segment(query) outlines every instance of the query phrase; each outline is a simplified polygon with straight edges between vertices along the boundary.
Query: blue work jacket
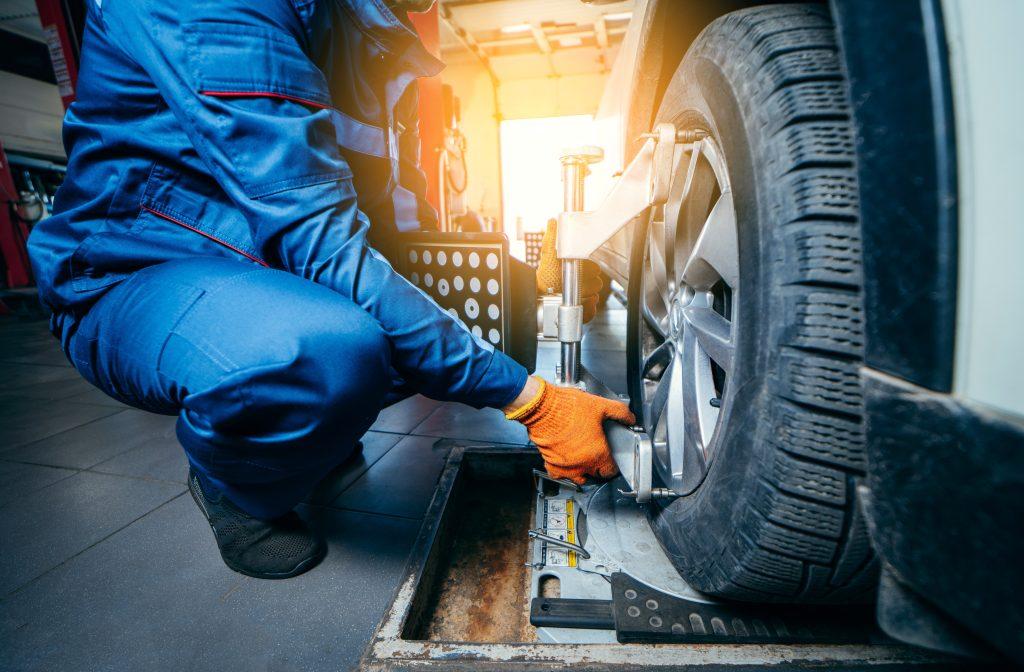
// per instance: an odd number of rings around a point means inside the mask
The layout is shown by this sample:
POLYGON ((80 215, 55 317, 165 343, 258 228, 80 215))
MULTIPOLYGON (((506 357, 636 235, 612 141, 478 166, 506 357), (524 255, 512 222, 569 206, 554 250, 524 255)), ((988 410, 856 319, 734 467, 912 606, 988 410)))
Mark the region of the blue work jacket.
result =
POLYGON ((415 78, 437 74, 443 66, 423 48, 414 32, 379 0, 89 0, 77 95, 64 120, 64 140, 69 159, 66 181, 56 196, 55 214, 35 227, 28 244, 42 301, 54 311, 53 329, 66 345, 83 313, 111 287, 148 265, 200 255, 221 255, 283 270, 326 286, 353 300, 377 320, 390 339, 393 367, 408 387, 434 398, 460 401, 477 406, 504 406, 523 388, 527 374, 524 368, 473 334, 392 269, 378 249, 394 231, 414 229, 436 217, 423 199, 415 111, 415 78))

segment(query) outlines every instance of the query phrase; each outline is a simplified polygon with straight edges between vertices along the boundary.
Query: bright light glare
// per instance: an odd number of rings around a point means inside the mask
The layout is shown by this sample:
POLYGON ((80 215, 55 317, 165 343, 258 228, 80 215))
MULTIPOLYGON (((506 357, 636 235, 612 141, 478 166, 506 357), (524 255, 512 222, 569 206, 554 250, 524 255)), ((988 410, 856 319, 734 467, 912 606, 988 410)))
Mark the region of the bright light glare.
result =
POLYGON ((631 18, 633 12, 627 11, 625 12, 613 13, 605 14, 604 17, 606 21, 618 21, 627 20, 631 18))
POLYGON ((526 23, 516 24, 504 26, 500 28, 500 32, 507 34, 511 34, 518 33, 527 32, 531 30, 530 24, 526 23))
POLYGON ((568 116, 528 119, 503 120, 500 127, 503 194, 503 213, 504 227, 512 242, 513 255, 522 258, 523 243, 515 244, 524 231, 543 231, 549 218, 556 218, 563 207, 563 197, 559 156, 563 148, 593 144, 593 119, 591 115, 568 116))

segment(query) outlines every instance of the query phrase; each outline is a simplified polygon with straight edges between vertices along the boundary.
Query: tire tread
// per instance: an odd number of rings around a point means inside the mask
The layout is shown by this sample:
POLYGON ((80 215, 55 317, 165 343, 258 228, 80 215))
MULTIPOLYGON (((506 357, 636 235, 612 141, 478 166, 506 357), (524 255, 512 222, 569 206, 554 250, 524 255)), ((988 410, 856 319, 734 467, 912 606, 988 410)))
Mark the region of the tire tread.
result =
MULTIPOLYGON (((761 138, 763 165, 756 166, 776 188, 767 189, 762 236, 772 237, 770 309, 773 352, 767 389, 771 396, 766 445, 769 457, 759 468, 754 485, 742 494, 746 503, 735 519, 735 534, 720 548, 688 535, 688 560, 673 558, 695 588, 722 597, 754 601, 835 602, 868 600, 877 581, 877 564, 870 546, 864 516, 856 496, 856 482, 865 472, 862 384, 859 373, 865 347, 856 149, 849 100, 833 28, 826 8, 809 5, 776 5, 737 11, 715 21, 697 39, 686 58, 712 60, 737 88, 735 96, 761 138)), ((679 533, 662 520, 663 540, 679 533)))

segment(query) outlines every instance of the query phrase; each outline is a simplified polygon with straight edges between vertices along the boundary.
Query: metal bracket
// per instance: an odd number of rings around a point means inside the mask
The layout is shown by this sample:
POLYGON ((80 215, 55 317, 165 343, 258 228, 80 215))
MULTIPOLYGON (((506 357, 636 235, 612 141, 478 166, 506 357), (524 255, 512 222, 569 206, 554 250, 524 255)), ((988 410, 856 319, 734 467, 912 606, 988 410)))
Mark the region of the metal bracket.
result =
MULTIPOLYGON (((545 301, 540 311, 542 336, 556 335, 562 344, 562 368, 556 376, 562 385, 580 385, 583 378, 578 359, 578 344, 582 336, 582 309, 577 295, 577 261, 586 259, 610 238, 650 207, 664 204, 668 201, 673 170, 685 145, 700 141, 704 134, 700 131, 677 131, 672 123, 660 123, 652 133, 643 135, 646 141, 597 210, 582 212, 583 182, 589 164, 601 159, 601 152, 596 148, 583 148, 565 151, 562 155, 565 207, 559 218, 557 245, 557 256, 563 260, 563 298, 559 307, 545 301), (569 290, 569 279, 574 283, 569 290)), ((638 503, 646 503, 655 497, 676 497, 676 493, 667 488, 653 488, 653 443, 643 428, 626 428, 614 422, 605 422, 605 430, 615 461, 631 490, 622 494, 635 498, 638 503)))
POLYGON ((578 342, 582 341, 583 313, 583 307, 580 305, 569 306, 559 305, 557 311, 557 334, 559 342, 578 342))
POLYGON ((539 337, 543 340, 558 340, 558 310, 561 304, 561 297, 558 295, 544 295, 538 299, 538 315, 539 337))
POLYGON ((625 494, 634 497, 638 503, 650 502, 652 495, 653 461, 653 445, 648 435, 640 428, 629 428, 613 421, 605 421, 604 428, 612 455, 623 477, 629 485, 631 491, 625 494))
POLYGON ((586 259, 605 242, 649 207, 662 204, 667 200, 677 140, 676 128, 671 124, 663 123, 658 125, 626 169, 597 210, 586 212, 562 212, 559 217, 557 248, 558 257, 564 259, 586 259))

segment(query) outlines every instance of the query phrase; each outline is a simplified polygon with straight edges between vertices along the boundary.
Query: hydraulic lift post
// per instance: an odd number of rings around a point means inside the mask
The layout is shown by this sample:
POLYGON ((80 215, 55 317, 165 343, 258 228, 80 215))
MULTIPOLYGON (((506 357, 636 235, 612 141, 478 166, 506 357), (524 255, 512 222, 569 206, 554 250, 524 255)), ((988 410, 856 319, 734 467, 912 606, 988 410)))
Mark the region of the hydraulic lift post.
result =
MULTIPOLYGON (((558 311, 558 337, 561 344, 560 368, 558 378, 561 385, 576 386, 580 384, 580 344, 582 337, 583 311, 581 303, 579 278, 580 270, 580 261, 576 259, 562 259, 562 301, 558 311)), ((584 211, 584 179, 589 172, 588 166, 603 159, 603 152, 599 147, 587 146, 565 150, 560 157, 562 168, 563 194, 563 210, 568 213, 584 211)))

